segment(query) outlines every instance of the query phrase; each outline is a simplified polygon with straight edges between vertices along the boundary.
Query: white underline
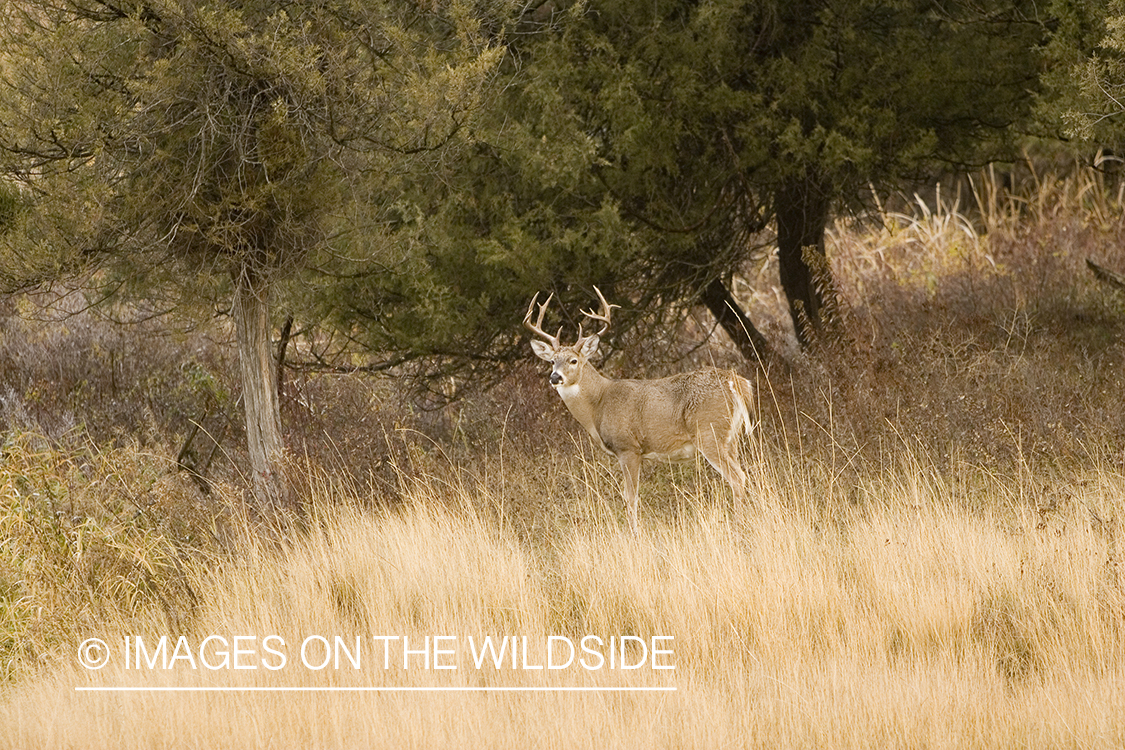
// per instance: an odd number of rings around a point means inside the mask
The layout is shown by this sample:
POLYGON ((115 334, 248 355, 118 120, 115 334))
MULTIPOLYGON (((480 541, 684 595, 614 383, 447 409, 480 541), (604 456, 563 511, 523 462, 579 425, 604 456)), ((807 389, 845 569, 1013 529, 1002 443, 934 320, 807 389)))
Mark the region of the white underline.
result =
POLYGON ((76 686, 74 691, 81 692, 673 692, 679 689, 674 686, 636 687, 616 686, 480 686, 429 687, 421 686, 360 686, 356 687, 338 686, 305 687, 299 686, 247 686, 243 687, 225 686, 122 686, 88 687, 76 686))

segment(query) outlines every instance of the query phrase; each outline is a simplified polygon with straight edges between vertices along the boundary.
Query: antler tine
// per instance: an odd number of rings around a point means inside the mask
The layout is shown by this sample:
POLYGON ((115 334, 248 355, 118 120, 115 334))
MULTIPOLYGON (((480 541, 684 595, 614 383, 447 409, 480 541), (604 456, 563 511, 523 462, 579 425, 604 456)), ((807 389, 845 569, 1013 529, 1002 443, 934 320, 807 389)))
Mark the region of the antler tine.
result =
POLYGON ((537 291, 530 304, 523 322, 524 326, 538 336, 542 338, 556 348, 560 346, 559 334, 561 335, 561 327, 558 335, 553 336, 545 332, 541 328, 546 310, 553 296, 552 292, 545 302, 539 304, 538 318, 534 324, 531 323, 531 318, 534 312, 538 298, 539 293, 537 291))
MULTIPOLYGON (((601 336, 608 330, 610 323, 611 312, 613 308, 620 308, 619 305, 608 303, 604 296, 596 286, 593 287, 601 303, 601 310, 596 314, 592 311, 581 311, 582 315, 602 323, 601 329, 594 335, 601 336)), ((582 337, 580 327, 580 338, 582 337)))

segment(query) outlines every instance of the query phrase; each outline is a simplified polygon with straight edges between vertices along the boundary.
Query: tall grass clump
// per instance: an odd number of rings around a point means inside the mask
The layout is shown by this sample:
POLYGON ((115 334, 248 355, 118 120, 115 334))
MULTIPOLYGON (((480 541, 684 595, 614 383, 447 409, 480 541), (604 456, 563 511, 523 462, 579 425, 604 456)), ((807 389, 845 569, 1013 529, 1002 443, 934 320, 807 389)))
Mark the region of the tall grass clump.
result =
POLYGON ((0 679, 27 678, 58 661, 60 646, 69 647, 76 635, 113 621, 149 621, 174 630, 189 620, 197 600, 185 567, 193 560, 207 559, 221 548, 228 529, 216 504, 203 501, 188 480, 134 447, 101 450, 87 443, 64 446, 35 433, 10 432, 0 445, 0 628, 0 679))
POLYGON ((1085 261, 1125 270, 1120 251, 1125 235, 1120 205, 1100 176, 1080 170, 1061 175, 1037 172, 1029 166, 1015 189, 1003 190, 995 173, 987 173, 954 187, 855 219, 838 222, 829 237, 829 256, 842 305, 831 332, 834 344, 817 348, 811 367, 797 378, 799 408, 822 424, 835 423, 834 439, 880 464, 892 458, 903 436, 933 454, 958 455, 976 463, 1015 465, 1032 455, 1039 463, 1072 466, 1086 464, 1089 445, 1105 447, 1109 456, 1125 451, 1125 413, 1119 407, 1125 387, 1123 332, 1125 328, 1125 295, 1096 280, 1085 261), (831 421, 819 403, 835 409, 831 421))

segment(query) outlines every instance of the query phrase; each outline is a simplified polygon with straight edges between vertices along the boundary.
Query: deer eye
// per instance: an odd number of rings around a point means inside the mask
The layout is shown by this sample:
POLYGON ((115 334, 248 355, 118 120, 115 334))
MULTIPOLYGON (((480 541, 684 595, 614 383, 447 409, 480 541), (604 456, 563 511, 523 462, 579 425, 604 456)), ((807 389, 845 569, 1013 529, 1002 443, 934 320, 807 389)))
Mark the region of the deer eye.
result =
POLYGON ((578 359, 577 358, 572 358, 570 361, 571 366, 572 365, 576 365, 578 363, 578 359))

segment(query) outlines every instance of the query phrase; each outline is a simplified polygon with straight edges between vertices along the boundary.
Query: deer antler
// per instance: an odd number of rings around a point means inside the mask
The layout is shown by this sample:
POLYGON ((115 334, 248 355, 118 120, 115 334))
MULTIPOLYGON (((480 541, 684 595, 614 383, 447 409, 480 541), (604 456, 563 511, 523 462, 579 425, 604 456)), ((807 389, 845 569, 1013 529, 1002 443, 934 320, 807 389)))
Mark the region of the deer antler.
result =
POLYGON ((563 328, 559 328, 559 333, 553 336, 545 332, 541 328, 546 309, 553 297, 552 292, 544 303, 539 304, 538 318, 534 324, 530 322, 536 305, 539 293, 537 292, 530 304, 523 322, 524 326, 538 336, 547 341, 550 345, 556 349, 560 347, 559 337, 563 328))
MULTIPOLYGON (((594 289, 598 296, 601 303, 601 308, 598 314, 591 311, 580 311, 582 315, 593 320, 599 321, 603 324, 600 330, 594 335, 601 336, 608 330, 610 323, 611 312, 613 308, 620 308, 619 305, 608 303, 598 288, 594 285, 594 289)), ((579 342, 584 339, 580 325, 579 330, 579 342)))

